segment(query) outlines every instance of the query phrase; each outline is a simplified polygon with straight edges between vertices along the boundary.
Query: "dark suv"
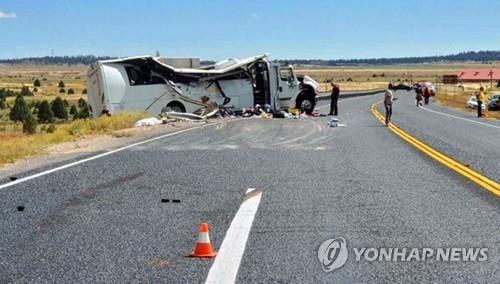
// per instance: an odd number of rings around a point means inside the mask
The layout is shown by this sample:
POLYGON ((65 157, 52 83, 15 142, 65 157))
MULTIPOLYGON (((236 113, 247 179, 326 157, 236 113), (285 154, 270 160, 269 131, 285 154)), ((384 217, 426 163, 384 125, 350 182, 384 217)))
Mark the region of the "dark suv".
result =
POLYGON ((488 105, 488 110, 500 110, 500 94, 496 95, 494 95, 490 97, 490 101, 488 105))

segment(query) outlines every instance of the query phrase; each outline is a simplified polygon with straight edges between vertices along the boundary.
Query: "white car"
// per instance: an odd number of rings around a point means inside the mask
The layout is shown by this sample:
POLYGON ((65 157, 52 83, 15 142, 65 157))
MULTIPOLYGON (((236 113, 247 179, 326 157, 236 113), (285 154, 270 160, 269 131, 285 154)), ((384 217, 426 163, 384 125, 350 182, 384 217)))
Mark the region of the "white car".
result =
MULTIPOLYGON (((466 103, 466 107, 473 109, 477 109, 478 105, 477 98, 475 96, 471 96, 467 101, 466 103)), ((484 110, 486 109, 486 105, 484 102, 481 107, 483 111, 484 110)))
POLYGON ((436 93, 436 87, 432 84, 428 82, 426 82, 422 84, 429 89, 431 92, 433 97, 436 93))

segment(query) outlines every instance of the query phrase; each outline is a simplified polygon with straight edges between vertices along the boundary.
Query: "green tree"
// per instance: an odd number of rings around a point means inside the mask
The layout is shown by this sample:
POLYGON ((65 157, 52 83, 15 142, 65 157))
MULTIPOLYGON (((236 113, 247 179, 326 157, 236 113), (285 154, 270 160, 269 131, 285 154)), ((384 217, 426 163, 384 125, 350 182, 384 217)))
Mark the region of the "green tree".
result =
POLYGON ((47 100, 43 100, 40 104, 38 112, 38 122, 41 123, 52 123, 54 120, 54 115, 52 110, 51 109, 50 105, 47 100))
POLYGON ((22 96, 33 96, 33 94, 30 90, 28 86, 24 86, 21 88, 21 92, 20 92, 22 96))
POLYGON ((16 98, 15 103, 10 113, 10 119, 16 122, 19 121, 24 121, 29 113, 31 114, 31 113, 25 101, 23 96, 20 93, 16 98))
POLYGON ((7 106, 6 105, 4 101, 5 100, 0 100, 0 110, 2 110, 6 109, 7 106))
POLYGON ((68 108, 69 106, 69 102, 65 99, 63 99, 63 104, 65 108, 68 108))
POLYGON ((68 88, 67 94, 69 95, 73 95, 75 93, 73 89, 71 87, 69 90, 68 88))
POLYGON ((80 98, 78 102, 79 112, 78 110, 79 114, 78 117, 81 119, 89 118, 90 117, 90 113, 89 108, 87 103, 84 99, 80 98))
POLYGON ((60 94, 66 93, 65 89, 63 88, 62 87, 59 91, 60 94))
POLYGON ((65 88, 65 83, 61 80, 58 85, 59 88, 65 88))
POLYGON ((40 81, 37 77, 37 79, 35 79, 33 84, 35 88, 36 87, 40 87, 41 85, 40 81))
POLYGON ((28 112, 26 117, 23 123, 23 132, 29 134, 35 134, 36 132, 37 126, 37 122, 33 116, 31 112, 28 112))
POLYGON ((78 119, 79 115, 77 108, 75 105, 72 105, 70 109, 70 110, 69 114, 72 115, 72 116, 74 120, 78 119))
POLYGON ((51 108, 53 113, 56 118, 65 119, 69 118, 68 117, 68 114, 65 107, 64 106, 63 100, 59 97, 55 97, 57 98, 52 102, 52 106, 51 108))

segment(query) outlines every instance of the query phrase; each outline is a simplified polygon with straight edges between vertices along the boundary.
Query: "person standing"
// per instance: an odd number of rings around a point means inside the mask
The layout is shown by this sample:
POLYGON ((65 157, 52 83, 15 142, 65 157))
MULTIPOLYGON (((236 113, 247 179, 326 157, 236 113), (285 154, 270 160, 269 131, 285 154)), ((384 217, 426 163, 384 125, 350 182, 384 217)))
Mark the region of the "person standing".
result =
POLYGON ((421 106, 421 101, 423 100, 422 93, 422 88, 419 86, 420 87, 416 88, 416 98, 415 96, 416 101, 416 105, 417 107, 421 106))
POLYGON ((384 98, 384 105, 386 110, 385 123, 387 126, 391 120, 392 112, 393 94, 392 90, 393 86, 391 82, 388 86, 388 88, 385 93, 384 98))
POLYGON ((424 101, 425 105, 428 105, 429 103, 429 99, 431 95, 431 89, 430 91, 429 87, 425 86, 423 87, 423 91, 424 101))
POLYGON ((338 100, 340 93, 340 89, 338 85, 332 82, 331 84, 332 88, 331 95, 330 112, 329 115, 333 115, 337 116, 338 114, 338 100))
POLYGON ((480 92, 478 93, 476 97, 477 99, 477 109, 478 117, 482 117, 482 107, 484 100, 484 88, 482 85, 480 88, 480 92))

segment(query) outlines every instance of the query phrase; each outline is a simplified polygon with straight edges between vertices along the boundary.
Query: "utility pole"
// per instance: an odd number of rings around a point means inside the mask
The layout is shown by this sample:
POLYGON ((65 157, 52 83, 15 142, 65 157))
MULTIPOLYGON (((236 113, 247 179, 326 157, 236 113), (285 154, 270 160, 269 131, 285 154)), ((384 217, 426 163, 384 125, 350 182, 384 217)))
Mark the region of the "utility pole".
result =
POLYGON ((490 89, 493 89, 493 70, 491 69, 489 74, 490 76, 490 89))

